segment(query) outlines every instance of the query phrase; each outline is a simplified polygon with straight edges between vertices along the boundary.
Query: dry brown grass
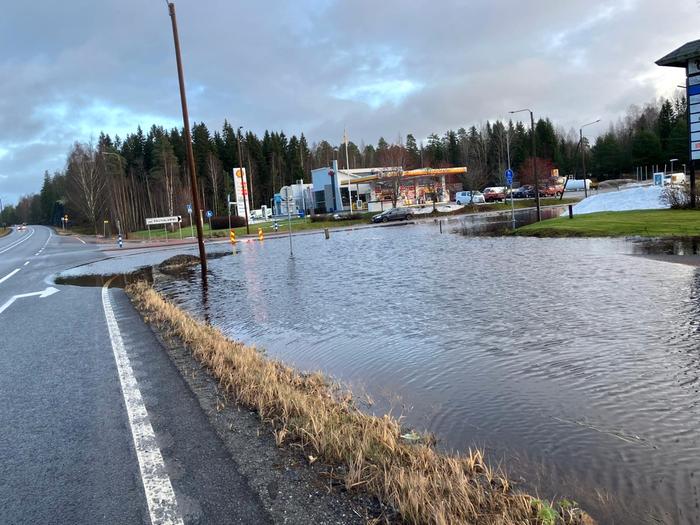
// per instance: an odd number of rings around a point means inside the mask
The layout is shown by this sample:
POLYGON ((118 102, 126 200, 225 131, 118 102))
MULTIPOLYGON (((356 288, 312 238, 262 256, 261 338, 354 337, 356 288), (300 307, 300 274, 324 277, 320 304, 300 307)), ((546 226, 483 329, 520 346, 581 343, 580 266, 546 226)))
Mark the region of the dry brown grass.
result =
POLYGON ((542 514, 540 501, 514 490, 507 479, 487 465, 480 450, 470 450, 467 454, 450 456, 438 453, 427 442, 409 443, 402 439, 400 423, 391 416, 378 417, 367 415, 355 407, 351 398, 332 386, 319 374, 303 374, 279 362, 266 358, 254 348, 228 339, 215 328, 197 321, 162 297, 145 283, 137 283, 126 290, 147 320, 180 339, 215 376, 223 389, 239 403, 257 410, 261 418, 271 425, 278 444, 290 443, 300 446, 310 461, 320 460, 333 467, 333 472, 340 476, 347 489, 365 491, 396 511, 398 518, 410 524, 524 524, 583 523, 581 512, 558 512, 555 521, 542 514))

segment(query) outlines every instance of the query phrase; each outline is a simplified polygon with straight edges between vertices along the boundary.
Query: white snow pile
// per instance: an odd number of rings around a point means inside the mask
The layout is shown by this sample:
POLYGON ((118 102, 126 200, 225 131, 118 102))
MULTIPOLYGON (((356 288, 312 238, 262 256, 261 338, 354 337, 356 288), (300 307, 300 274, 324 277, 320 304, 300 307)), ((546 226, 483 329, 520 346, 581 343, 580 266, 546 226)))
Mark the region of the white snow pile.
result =
POLYGON ((620 211, 650 209, 660 209, 669 208, 669 206, 661 200, 662 192, 662 188, 658 186, 637 186, 628 189, 597 194, 589 197, 583 200, 574 206, 574 215, 608 211, 620 211))
MULTIPOLYGON (((432 204, 423 206, 411 208, 411 212, 415 215, 428 214, 432 212, 433 208, 432 204)), ((447 212, 454 211, 465 207, 462 205, 458 205, 448 204, 444 205, 440 203, 437 207, 437 212, 447 212)))

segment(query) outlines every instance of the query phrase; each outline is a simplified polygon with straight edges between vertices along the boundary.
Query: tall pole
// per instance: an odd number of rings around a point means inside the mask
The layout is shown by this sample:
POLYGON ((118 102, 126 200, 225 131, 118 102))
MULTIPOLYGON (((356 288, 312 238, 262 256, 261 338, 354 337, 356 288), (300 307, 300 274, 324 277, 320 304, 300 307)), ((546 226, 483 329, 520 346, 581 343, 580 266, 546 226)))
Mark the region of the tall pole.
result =
POLYGON ((248 217, 248 203, 247 205, 248 197, 248 190, 247 177, 243 169, 243 163, 241 151, 241 132, 242 126, 239 126, 238 131, 238 145, 239 167, 239 172, 241 180, 243 198, 244 202, 245 223, 246 227, 246 234, 250 234, 249 224, 248 217))
MULTIPOLYGON (((506 135, 507 162, 508 166, 508 170, 511 171, 510 141, 510 122, 506 135)), ((513 182, 511 178, 510 189, 511 204, 512 226, 513 230, 515 230, 516 223, 515 219, 514 208, 513 185, 513 182)))
POLYGON ((292 235, 291 212, 291 208, 289 204, 290 197, 289 193, 291 189, 288 185, 286 188, 287 205, 288 215, 288 230, 289 234, 290 252, 290 258, 293 258, 293 250, 292 235))
POLYGON ((582 161, 583 178, 584 190, 586 199, 588 195, 587 188, 587 177, 585 161, 585 147, 584 138, 582 132, 583 128, 598 123, 602 119, 597 119, 596 121, 590 122, 583 125, 580 129, 580 145, 582 161))
MULTIPOLYGON (((692 142, 688 139, 689 155, 690 194, 690 208, 696 208, 696 184, 695 161, 693 157, 693 153, 692 142)), ((686 108, 687 120, 688 138, 691 138, 692 123, 691 122, 690 99, 689 89, 690 85, 690 78, 688 75, 689 62, 686 68, 686 108)))
POLYGON ((583 179, 585 199, 588 197, 587 192, 586 178, 585 153, 585 145, 583 139, 582 128, 580 128, 580 139, 581 151, 582 165, 583 179))
POLYGON ((536 144, 535 129, 533 112, 529 110, 531 121, 532 159, 532 167, 534 176, 535 186, 535 190, 537 217, 537 221, 540 222, 541 220, 541 209, 540 202, 539 183, 539 179, 537 171, 536 156, 536 144))
MULTIPOLYGON (((196 176, 187 104, 184 77, 175 9, 174 3, 168 1, 169 12, 171 19, 176 57, 184 127, 186 151, 193 203, 195 210, 200 210, 200 203, 198 195, 196 176)), ((200 213, 195 213, 199 253, 203 281, 206 279, 207 266, 206 255, 203 238, 203 225, 200 213)))

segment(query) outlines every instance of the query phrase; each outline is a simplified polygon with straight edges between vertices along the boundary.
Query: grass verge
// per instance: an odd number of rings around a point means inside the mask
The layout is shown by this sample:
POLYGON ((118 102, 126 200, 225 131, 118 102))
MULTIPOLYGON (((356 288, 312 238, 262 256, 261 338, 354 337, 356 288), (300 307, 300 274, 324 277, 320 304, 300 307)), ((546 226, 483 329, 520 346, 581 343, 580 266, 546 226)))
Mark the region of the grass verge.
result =
MULTIPOLYGON (((503 202, 473 205, 468 205, 463 208, 451 212, 439 213, 433 216, 446 215, 475 214, 488 212, 503 211, 511 211, 511 205, 510 200, 503 202)), ((565 205, 578 203, 579 199, 565 198, 561 199, 557 198, 541 198, 540 201, 541 206, 565 205)), ((534 208, 537 202, 533 199, 515 199, 513 202, 513 209, 534 208)))
POLYGON ((0 227, 0 237, 2 237, 9 234, 11 232, 11 228, 7 227, 6 228, 0 227))
MULTIPOLYGON (((339 228, 361 224, 370 224, 369 218, 365 218, 352 220, 337 220, 312 222, 308 219, 302 219, 296 218, 291 220, 292 231, 296 232, 310 230, 321 230, 325 228, 339 228)), ((214 238, 224 237, 228 238, 229 234, 229 228, 210 230, 208 223, 204 223, 203 232, 205 238, 213 237, 214 238)), ((257 235, 258 228, 262 228, 265 234, 275 233, 272 222, 267 222, 263 223, 249 224, 250 235, 257 235)), ((149 239, 149 234, 147 229, 129 233, 129 239, 149 239)), ((163 228, 151 229, 151 239, 165 239, 165 232, 163 228)), ((278 220, 278 233, 284 233, 288 231, 288 220, 278 220)), ((237 237, 240 238, 246 235, 246 227, 241 227, 233 228, 237 237)), ((183 226, 183 236, 188 237, 191 235, 191 226, 183 226)), ((168 239, 179 239, 179 231, 174 232, 168 231, 168 239)))
POLYGON ((572 220, 567 217, 546 220, 516 229, 515 235, 543 237, 614 237, 621 236, 666 237, 695 237, 700 236, 700 210, 643 210, 593 213, 575 216, 572 220))
POLYGON ((412 524, 452 524, 463 523, 496 524, 526 523, 533 524, 589 524, 594 522, 576 506, 547 503, 515 490, 505 476, 487 465, 481 452, 473 449, 464 455, 446 455, 435 452, 428 439, 417 439, 415 434, 403 434, 399 421, 390 416, 378 417, 367 415, 356 408, 350 395, 333 386, 320 374, 302 374, 279 362, 267 358, 254 348, 228 339, 212 326, 199 322, 155 292, 148 284, 141 282, 127 287, 127 292, 146 320, 181 341, 217 378, 222 389, 238 403, 256 409, 262 420, 272 427, 278 445, 293 444, 301 448, 309 462, 321 461, 331 466, 348 490, 363 490, 395 510, 397 520, 412 524))

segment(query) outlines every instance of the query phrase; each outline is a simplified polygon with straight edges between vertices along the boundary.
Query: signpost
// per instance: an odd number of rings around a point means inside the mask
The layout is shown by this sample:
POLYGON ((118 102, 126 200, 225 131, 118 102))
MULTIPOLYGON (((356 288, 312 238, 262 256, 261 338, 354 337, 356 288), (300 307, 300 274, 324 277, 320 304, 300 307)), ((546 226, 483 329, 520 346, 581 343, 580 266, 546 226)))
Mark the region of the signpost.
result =
POLYGON ((181 220, 181 216, 170 216, 167 217, 146 218, 146 223, 148 231, 149 237, 149 242, 151 239, 151 232, 150 227, 154 225, 164 225, 166 233, 166 242, 167 240, 167 225, 170 224, 177 223, 181 220))
POLYGON ((245 168, 234 168, 234 189, 237 215, 245 218, 247 225, 250 219, 250 215, 248 203, 248 192, 246 170, 245 168))
POLYGON ((690 207, 695 208, 697 195, 696 188, 695 161, 700 159, 700 39, 685 44, 655 62, 658 66, 683 67, 686 71, 686 89, 688 113, 688 145, 690 173, 690 207))
POLYGON ((513 179, 514 175, 512 169, 509 168, 505 170, 505 178, 510 191, 511 208, 512 220, 513 229, 515 229, 514 203, 513 198, 513 179))
POLYGON ((207 210, 206 212, 206 216, 209 223, 210 229, 210 239, 212 236, 212 230, 211 217, 213 216, 213 212, 211 210, 207 210))
POLYGON ((191 230, 192 234, 192 238, 194 238, 194 226, 192 217, 193 211, 192 204, 187 204, 187 211, 189 215, 190 219, 191 230))

